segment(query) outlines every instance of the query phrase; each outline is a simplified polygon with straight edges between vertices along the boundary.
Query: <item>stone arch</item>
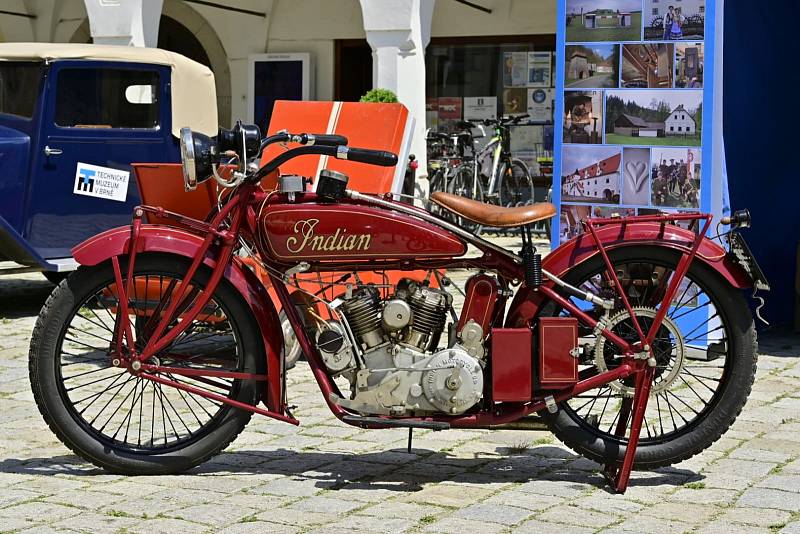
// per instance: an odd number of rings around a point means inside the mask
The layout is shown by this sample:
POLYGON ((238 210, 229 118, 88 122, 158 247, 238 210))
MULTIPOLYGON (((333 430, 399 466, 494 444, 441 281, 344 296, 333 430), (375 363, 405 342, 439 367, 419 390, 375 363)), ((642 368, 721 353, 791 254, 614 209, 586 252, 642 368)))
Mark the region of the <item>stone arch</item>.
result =
MULTIPOLYGON (((198 12, 179 0, 164 0, 162 11, 162 17, 168 17, 185 28, 195 37, 202 47, 208 60, 209 66, 214 73, 215 79, 218 114, 220 125, 229 126, 231 122, 231 77, 227 54, 221 41, 214 30, 198 12)), ((71 37, 70 42, 75 43, 92 43, 89 22, 86 18, 71 37)))
POLYGON ((193 34, 200 43, 206 54, 215 77, 219 122, 224 126, 229 126, 231 121, 231 75, 227 54, 221 41, 215 31, 202 15, 185 3, 178 0, 164 0, 162 15, 170 18, 183 26, 193 34))
POLYGON ((69 41, 71 43, 91 43, 92 41, 88 17, 78 26, 78 27, 71 37, 69 41))

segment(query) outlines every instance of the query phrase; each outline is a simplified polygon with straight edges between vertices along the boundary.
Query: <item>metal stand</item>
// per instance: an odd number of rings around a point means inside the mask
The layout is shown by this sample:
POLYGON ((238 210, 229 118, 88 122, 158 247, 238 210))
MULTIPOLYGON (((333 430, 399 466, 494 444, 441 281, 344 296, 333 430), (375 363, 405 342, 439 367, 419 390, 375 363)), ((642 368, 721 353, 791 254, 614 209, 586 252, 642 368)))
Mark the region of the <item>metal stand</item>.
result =
POLYGON ((412 449, 413 427, 409 427, 408 432, 407 452, 410 454, 412 451, 412 449))
POLYGON ((632 400, 624 399, 620 412, 620 418, 615 431, 616 436, 624 439, 628 419, 632 412, 631 430, 622 464, 612 463, 606 465, 603 474, 609 483, 619 493, 625 493, 627 488, 639 441, 641 429, 655 371, 655 367, 648 367, 636 373, 635 384, 635 392, 632 400))

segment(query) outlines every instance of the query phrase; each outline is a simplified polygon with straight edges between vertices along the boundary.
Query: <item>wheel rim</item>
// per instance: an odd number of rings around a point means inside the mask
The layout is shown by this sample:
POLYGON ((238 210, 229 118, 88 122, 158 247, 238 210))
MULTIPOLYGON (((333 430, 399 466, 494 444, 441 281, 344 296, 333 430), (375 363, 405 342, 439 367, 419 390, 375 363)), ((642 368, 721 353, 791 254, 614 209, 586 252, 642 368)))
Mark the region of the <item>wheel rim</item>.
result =
MULTIPOLYGON (((213 430, 230 408, 222 403, 133 375, 127 369, 112 366, 110 350, 118 307, 115 284, 107 281, 96 288, 71 311, 56 345, 56 379, 61 399, 76 422, 106 446, 142 454, 159 454, 184 447, 199 440, 213 430)), ((167 366, 212 370, 241 371, 243 364, 241 337, 223 304, 212 298, 192 324, 167 347, 148 362, 167 366)), ((175 274, 144 272, 135 274, 128 318, 138 349, 142 348, 156 322, 150 321, 162 296, 173 290, 181 278, 175 274)), ((153 373, 161 377, 223 396, 235 397, 241 388, 241 380, 178 376, 171 373, 153 373)), ((181 310, 189 309, 200 292, 194 280, 181 310)))
MULTIPOLYGON (((654 349, 657 359, 656 374, 647 407, 640 440, 641 444, 654 444, 673 439, 692 430, 708 415, 719 400, 730 372, 732 346, 724 311, 700 278, 690 272, 682 283, 667 315, 667 319, 657 334, 654 349), (697 346, 702 342, 710 344, 705 353, 715 357, 710 361, 695 359, 705 352, 697 346), (674 327, 679 329, 682 340, 675 340, 674 327)), ((625 442, 630 431, 630 417, 627 422, 624 436, 616 436, 623 407, 631 408, 633 376, 621 382, 615 382, 575 397, 561 404, 566 414, 578 423, 606 439, 625 442)), ((663 296, 663 291, 673 274, 673 266, 656 260, 613 261, 623 286, 632 306, 645 329, 651 324, 653 313, 643 311, 653 309, 663 296), (652 280, 657 276, 659 281, 649 288, 639 283, 645 280, 652 280)), ((581 379, 603 371, 602 359, 609 370, 617 365, 612 343, 600 341, 584 328, 581 333, 581 343, 595 349, 590 358, 582 358, 580 368, 581 379), (605 351, 602 355, 596 353, 597 349, 605 351)), ((613 298, 614 293, 603 280, 603 269, 569 282, 604 298, 613 298)), ((611 330, 629 341, 639 340, 629 321, 619 321, 611 330)), ((580 301, 573 298, 572 302, 580 307, 580 301)), ((611 315, 619 314, 621 310, 615 310, 611 315)), ((561 309, 560 315, 569 315, 561 309)))

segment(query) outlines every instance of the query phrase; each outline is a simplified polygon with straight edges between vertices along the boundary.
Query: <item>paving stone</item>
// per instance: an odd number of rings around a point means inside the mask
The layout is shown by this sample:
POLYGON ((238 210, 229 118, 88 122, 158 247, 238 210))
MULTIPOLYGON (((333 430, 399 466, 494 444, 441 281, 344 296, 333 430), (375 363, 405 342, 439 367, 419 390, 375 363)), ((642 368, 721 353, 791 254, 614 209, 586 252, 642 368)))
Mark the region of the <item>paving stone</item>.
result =
POLYGON ((294 502, 290 507, 297 510, 303 510, 318 513, 323 513, 333 515, 339 515, 344 514, 363 505, 362 503, 320 496, 314 496, 294 502))
POLYGON ((720 519, 728 522, 765 527, 770 527, 785 524, 791 517, 791 513, 785 511, 766 508, 758 508, 739 507, 728 509, 720 519))
POLYGON ((769 476, 757 484, 758 487, 772 488, 792 492, 800 493, 800 474, 794 475, 780 475, 769 476))
POLYGON ((473 533, 490 534, 501 533, 505 531, 505 527, 501 524, 485 522, 483 521, 466 519, 458 517, 447 517, 423 528, 423 532, 436 532, 450 534, 458 534, 473 533))
POLYGON ((457 517, 507 525, 512 525, 520 522, 530 516, 532 511, 521 508, 506 505, 474 504, 460 510, 454 514, 457 517))
POLYGON ((588 510, 572 505, 563 505, 550 508, 536 517, 544 521, 588 527, 595 529, 601 528, 618 522, 622 518, 617 515, 588 510))
POLYGON ((796 493, 764 488, 750 488, 742 495, 737 503, 739 505, 749 506, 763 508, 772 508, 794 512, 800 512, 800 499, 796 493))
POLYGON ((491 489, 458 485, 454 484, 435 484, 426 486, 419 491, 409 493, 401 497, 401 500, 406 501, 451 507, 461 507, 483 499, 492 493, 491 489))
POLYGON ((544 534, 590 534, 597 530, 593 528, 555 523, 551 523, 536 519, 526 521, 511 531, 515 534, 533 533, 544 534))

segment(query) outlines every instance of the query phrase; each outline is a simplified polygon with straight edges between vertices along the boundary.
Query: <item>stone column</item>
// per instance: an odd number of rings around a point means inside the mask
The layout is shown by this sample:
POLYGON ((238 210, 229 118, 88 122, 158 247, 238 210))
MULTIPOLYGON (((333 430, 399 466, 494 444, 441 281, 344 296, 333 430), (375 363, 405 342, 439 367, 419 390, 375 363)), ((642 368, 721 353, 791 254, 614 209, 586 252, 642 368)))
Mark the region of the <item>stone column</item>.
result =
POLYGON ((419 164, 418 175, 427 173, 425 134, 426 129, 425 112, 426 95, 425 90, 426 73, 425 64, 425 50, 430 40, 430 31, 435 0, 360 0, 365 32, 369 43, 373 51, 373 87, 389 89, 396 93, 400 102, 408 108, 415 121, 414 130, 412 134, 411 151, 416 157, 419 164))
POLYGON ((163 0, 84 0, 89 20, 91 35, 95 44, 156 47, 158 38, 158 29, 161 15, 163 0))

